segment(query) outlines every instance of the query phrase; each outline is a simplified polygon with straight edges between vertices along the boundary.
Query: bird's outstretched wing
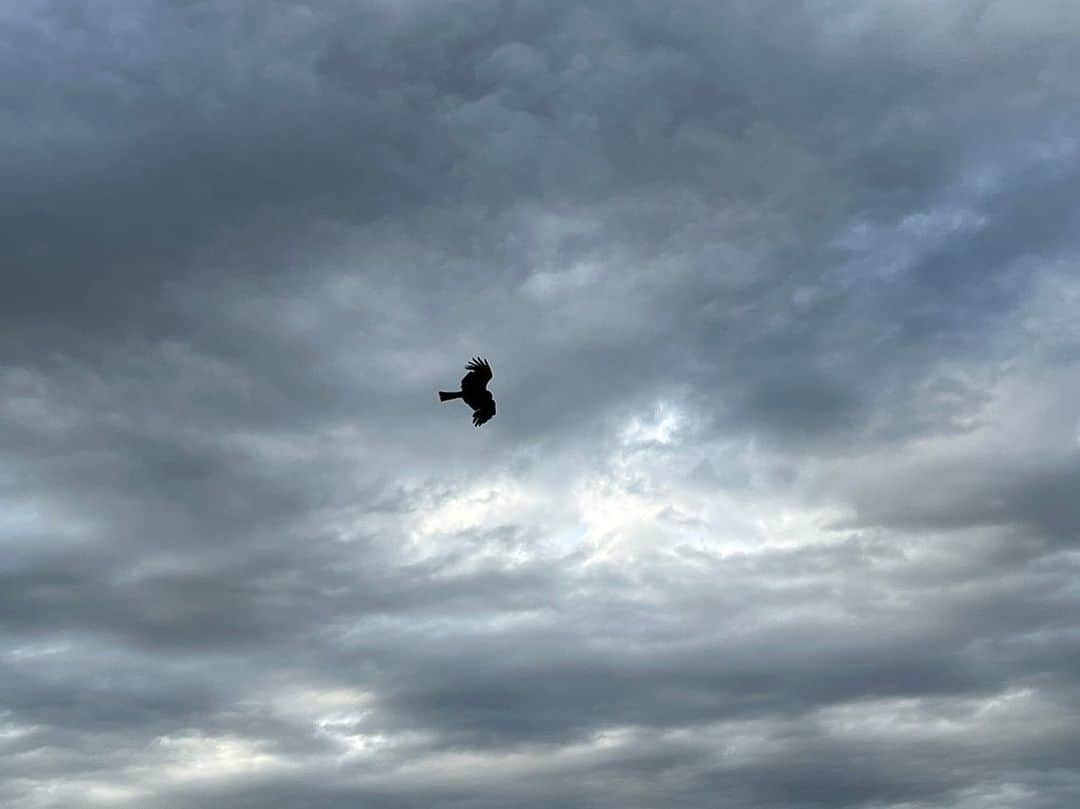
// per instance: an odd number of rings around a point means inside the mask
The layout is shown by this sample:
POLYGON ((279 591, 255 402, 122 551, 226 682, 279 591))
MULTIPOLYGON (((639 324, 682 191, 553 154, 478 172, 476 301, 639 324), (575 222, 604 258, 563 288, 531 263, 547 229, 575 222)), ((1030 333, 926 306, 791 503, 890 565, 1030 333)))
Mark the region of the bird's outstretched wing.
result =
POLYGON ((493 375, 491 368, 487 361, 478 357, 473 357, 466 366, 467 373, 463 378, 461 384, 461 389, 465 392, 476 391, 485 389, 488 382, 492 379, 493 375))
POLYGON ((491 419, 496 413, 494 402, 493 401, 490 405, 473 411, 472 417, 474 425, 478 427, 491 419))

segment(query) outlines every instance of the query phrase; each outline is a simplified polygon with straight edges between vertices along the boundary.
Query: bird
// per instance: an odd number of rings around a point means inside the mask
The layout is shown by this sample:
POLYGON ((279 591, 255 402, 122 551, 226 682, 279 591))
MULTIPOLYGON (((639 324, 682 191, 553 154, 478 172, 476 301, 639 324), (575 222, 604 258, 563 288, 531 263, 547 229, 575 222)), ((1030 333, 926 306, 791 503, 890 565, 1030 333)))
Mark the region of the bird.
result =
POLYGON ((468 372, 461 380, 460 391, 439 391, 439 400, 444 402, 460 398, 473 410, 472 418, 474 425, 478 427, 491 419, 496 413, 496 404, 491 392, 485 388, 494 375, 487 360, 479 357, 474 357, 464 366, 468 372))

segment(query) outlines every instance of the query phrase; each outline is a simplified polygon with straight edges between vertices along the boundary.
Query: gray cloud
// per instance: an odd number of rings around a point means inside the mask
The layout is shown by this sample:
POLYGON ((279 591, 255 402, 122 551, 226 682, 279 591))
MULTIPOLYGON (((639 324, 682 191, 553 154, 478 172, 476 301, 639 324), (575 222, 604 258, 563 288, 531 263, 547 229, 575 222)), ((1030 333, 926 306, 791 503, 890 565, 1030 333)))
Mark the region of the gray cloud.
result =
POLYGON ((0 87, 5 98, 0 247, 5 257, 0 340, 0 803, 14 807, 541 806, 932 807, 1072 806, 1080 792, 1072 751, 1077 693, 1078 390, 1075 47, 1080 17, 1067 2, 918 4, 526 2, 24 3, 0 13, 0 87), (491 358, 500 415, 480 431, 434 397, 475 353, 491 358))

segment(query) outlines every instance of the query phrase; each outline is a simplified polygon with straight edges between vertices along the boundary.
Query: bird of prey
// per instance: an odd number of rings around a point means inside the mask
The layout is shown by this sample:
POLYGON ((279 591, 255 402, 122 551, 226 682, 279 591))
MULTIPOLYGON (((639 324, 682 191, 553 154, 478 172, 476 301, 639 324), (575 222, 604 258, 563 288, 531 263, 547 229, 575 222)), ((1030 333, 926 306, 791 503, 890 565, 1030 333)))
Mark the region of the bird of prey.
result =
POLYGON ((491 393, 485 388, 493 376, 490 364, 484 359, 473 357, 465 367, 468 372, 462 379, 460 390, 452 392, 439 391, 439 399, 443 402, 460 398, 473 410, 473 422, 476 427, 484 424, 496 414, 496 403, 491 393))

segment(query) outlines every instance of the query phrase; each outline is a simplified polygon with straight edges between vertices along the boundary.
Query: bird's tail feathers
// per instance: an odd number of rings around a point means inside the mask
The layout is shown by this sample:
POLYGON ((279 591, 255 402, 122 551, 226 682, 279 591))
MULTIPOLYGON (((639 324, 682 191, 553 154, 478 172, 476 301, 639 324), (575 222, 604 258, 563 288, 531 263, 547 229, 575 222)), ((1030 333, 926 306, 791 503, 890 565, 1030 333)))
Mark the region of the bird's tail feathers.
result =
POLYGON ((463 394, 459 391, 455 392, 439 391, 439 398, 441 402, 443 402, 459 398, 461 398, 463 394))

